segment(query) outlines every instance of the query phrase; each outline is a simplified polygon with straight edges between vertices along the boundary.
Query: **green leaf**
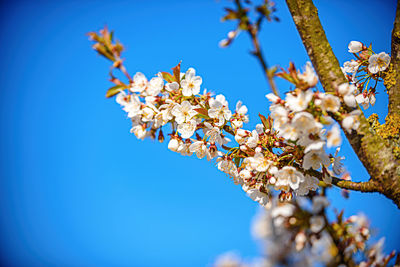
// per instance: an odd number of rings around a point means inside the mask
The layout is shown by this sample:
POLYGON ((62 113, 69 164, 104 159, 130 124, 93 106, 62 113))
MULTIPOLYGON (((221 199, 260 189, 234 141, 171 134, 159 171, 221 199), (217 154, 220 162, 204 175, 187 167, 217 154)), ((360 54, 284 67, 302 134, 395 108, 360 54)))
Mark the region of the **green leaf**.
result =
POLYGON ((223 23, 224 21, 238 19, 239 17, 237 12, 231 9, 227 8, 224 9, 227 11, 227 14, 221 19, 223 23))
POLYGON ((169 73, 167 72, 161 72, 163 77, 167 82, 171 83, 175 81, 174 77, 169 73))
POLYGON ((209 117, 205 115, 199 113, 194 116, 198 118, 208 119, 209 117))
POLYGON ((125 89, 125 87, 121 85, 117 85, 115 86, 114 86, 108 89, 107 94, 106 92, 106 97, 109 98, 117 94, 125 89))

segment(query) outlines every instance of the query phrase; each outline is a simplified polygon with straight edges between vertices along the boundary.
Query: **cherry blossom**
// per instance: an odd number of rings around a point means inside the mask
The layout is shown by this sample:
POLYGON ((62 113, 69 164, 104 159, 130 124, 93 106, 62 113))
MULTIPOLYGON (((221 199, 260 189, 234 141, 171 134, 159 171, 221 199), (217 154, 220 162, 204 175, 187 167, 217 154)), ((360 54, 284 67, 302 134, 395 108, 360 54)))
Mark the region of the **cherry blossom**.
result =
POLYGON ((190 96, 198 94, 200 91, 200 86, 202 83, 202 78, 199 76, 195 76, 196 72, 193 68, 189 68, 186 73, 184 77, 185 77, 181 82, 182 90, 182 94, 187 97, 190 96))
POLYGON ((390 62, 390 56, 384 52, 380 52, 382 53, 372 55, 369 59, 368 62, 369 62, 368 69, 370 72, 374 74, 385 70, 388 66, 390 62))
POLYGON ((356 53, 360 52, 363 48, 363 44, 361 42, 357 41, 351 41, 348 46, 348 52, 352 53, 356 53))

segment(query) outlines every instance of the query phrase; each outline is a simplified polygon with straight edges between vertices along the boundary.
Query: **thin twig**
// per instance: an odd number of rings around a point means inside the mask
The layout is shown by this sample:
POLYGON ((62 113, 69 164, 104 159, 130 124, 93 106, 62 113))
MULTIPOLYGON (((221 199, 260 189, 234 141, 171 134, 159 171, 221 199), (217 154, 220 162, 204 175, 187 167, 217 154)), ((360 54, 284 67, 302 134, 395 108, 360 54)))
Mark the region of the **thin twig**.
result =
MULTIPOLYGON (((379 186, 377 182, 371 179, 369 181, 363 182, 355 182, 341 179, 337 177, 332 176, 332 184, 340 188, 345 189, 362 192, 380 192, 379 190, 379 186)), ((305 170, 305 172, 317 178, 322 181, 323 181, 323 173, 313 169, 305 170)), ((297 168, 301 168, 299 164, 294 164, 297 168)))
MULTIPOLYGON (((263 56, 257 34, 258 33, 258 29, 251 23, 247 15, 244 15, 245 20, 244 21, 242 17, 240 22, 245 22, 247 30, 246 30, 251 38, 254 49, 255 50, 251 52, 258 60, 259 61, 264 73, 268 83, 271 89, 275 95, 279 96, 279 92, 275 84, 273 77, 275 76, 270 74, 268 65, 266 61, 263 56)), ((236 5, 240 14, 244 14, 244 11, 240 2, 240 0, 235 0, 236 5)))

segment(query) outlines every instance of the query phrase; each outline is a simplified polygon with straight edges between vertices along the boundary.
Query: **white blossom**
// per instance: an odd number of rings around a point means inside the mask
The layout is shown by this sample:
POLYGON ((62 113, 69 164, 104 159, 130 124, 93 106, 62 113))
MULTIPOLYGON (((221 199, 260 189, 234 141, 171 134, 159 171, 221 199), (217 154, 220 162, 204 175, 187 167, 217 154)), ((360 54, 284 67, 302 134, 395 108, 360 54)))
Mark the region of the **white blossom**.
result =
POLYGON ((372 92, 369 97, 363 93, 356 95, 355 99, 358 104, 363 105, 361 106, 365 109, 367 109, 371 103, 372 107, 375 103, 376 99, 374 94, 372 92))
POLYGON ((356 101, 354 94, 355 90, 356 92, 356 87, 352 84, 346 83, 342 83, 344 84, 339 85, 338 89, 338 93, 343 96, 344 101, 347 106, 351 107, 355 107, 357 106, 356 101))
POLYGON ((263 206, 267 205, 269 199, 267 194, 260 191, 259 189, 255 188, 250 188, 246 185, 243 185, 242 187, 243 189, 251 199, 257 202, 263 206))
POLYGON ((221 129, 218 127, 213 126, 209 123, 208 122, 204 122, 205 128, 203 128, 203 131, 206 137, 209 137, 209 142, 211 143, 215 143, 215 142, 221 145, 223 145, 227 143, 229 139, 222 137, 221 133, 221 129))
POLYGON ((139 98, 135 95, 131 95, 130 100, 124 107, 123 110, 127 112, 128 112, 128 116, 129 118, 133 118, 137 116, 142 114, 143 111, 141 109, 142 103, 141 103, 139 98))
POLYGON ((259 135, 264 133, 264 125, 262 124, 257 124, 256 126, 256 130, 259 135))
POLYGON ((182 138, 189 138, 193 135, 195 131, 197 126, 197 122, 195 120, 191 120, 189 121, 178 125, 177 132, 180 133, 182 138))
POLYGON ((312 168, 315 170, 319 169, 321 166, 321 164, 326 167, 330 165, 330 161, 329 157, 325 152, 324 150, 312 150, 305 154, 305 155, 303 159, 303 168, 307 170, 308 169, 312 168))
POLYGON ((286 105, 293 111, 297 112, 302 111, 306 109, 313 96, 313 92, 310 90, 306 90, 308 91, 299 91, 297 96, 293 95, 294 94, 288 93, 286 95, 286 105))
POLYGON ((344 62, 343 66, 343 70, 347 73, 351 73, 352 74, 358 71, 358 69, 360 65, 360 63, 354 60, 350 60, 352 61, 348 61, 344 62))
POLYGON ((298 139, 299 135, 299 129, 298 129, 291 124, 289 123, 287 123, 280 127, 278 135, 284 138, 285 139, 294 141, 298 139))
POLYGON ((191 142, 182 142, 179 147, 178 150, 179 153, 184 156, 190 156, 194 153, 190 151, 190 148, 191 142))
POLYGON ((324 142, 322 142, 322 146, 320 144, 323 132, 324 132, 323 126, 320 122, 315 122, 314 127, 310 128, 305 131, 301 132, 303 133, 299 136, 298 144, 303 146, 307 148, 306 149, 305 154, 310 149, 317 149, 316 147, 324 146, 324 142))
POLYGON ((155 114, 156 113, 154 109, 149 106, 147 106, 142 109, 142 121, 146 122, 151 121, 152 121, 155 114))
POLYGON ((310 190, 314 191, 317 190, 319 181, 318 179, 314 177, 307 174, 304 177, 304 182, 303 182, 299 184, 299 188, 296 191, 297 195, 302 196, 304 196, 308 194, 310 190))
POLYGON ((340 145, 342 141, 341 138, 339 126, 335 125, 327 132, 327 147, 339 146, 340 145))
POLYGON ((128 95, 124 92, 126 91, 121 91, 121 92, 117 94, 116 98, 116 102, 122 106, 124 106, 128 104, 129 103, 130 95, 128 95))
POLYGON ((181 82, 182 90, 182 94, 187 97, 198 94, 200 91, 200 86, 202 83, 202 78, 199 76, 195 76, 195 69, 191 68, 189 68, 186 73, 184 78, 181 82))
POLYGON ((234 127, 235 128, 241 128, 243 127, 243 123, 248 123, 249 121, 248 115, 245 114, 249 111, 248 110, 247 108, 244 104, 243 106, 241 101, 238 101, 236 105, 236 110, 237 118, 236 118, 232 120, 232 124, 234 127))
POLYGON ((271 113, 270 115, 273 120, 273 125, 275 130, 279 130, 280 128, 288 122, 288 110, 281 105, 271 105, 270 108, 271 113))
POLYGON ((276 187, 280 188, 280 187, 284 188, 288 186, 289 186, 294 190, 298 189, 300 183, 304 181, 304 177, 302 173, 296 170, 294 167, 290 166, 285 166, 277 172, 276 176, 277 180, 275 184, 276 187))
POLYGON ((305 133, 309 130, 315 127, 316 123, 315 119, 314 119, 313 115, 308 112, 298 112, 300 113, 296 113, 292 120, 293 127, 305 133))
POLYGON ((322 150, 325 144, 325 141, 319 140, 314 140, 314 141, 307 145, 304 151, 305 154, 306 152, 306 154, 311 151, 314 150, 322 150))
POLYGON ((263 172, 267 171, 272 162, 266 159, 262 153, 256 153, 252 158, 251 163, 251 167, 255 170, 259 172, 263 172))
POLYGON ((146 95, 149 96, 156 96, 160 93, 164 86, 164 81, 162 77, 156 76, 158 77, 153 77, 148 84, 148 86, 145 91, 146 95))
POLYGON ((192 117, 196 115, 197 113, 193 108, 189 101, 184 101, 180 104, 176 104, 173 108, 171 112, 175 117, 176 122, 179 124, 181 124, 188 121, 192 119, 192 117))
POLYGON ((246 142, 246 145, 250 147, 250 148, 254 148, 256 147, 259 140, 259 136, 256 130, 253 130, 250 135, 246 142))
POLYGON ((171 82, 173 83, 168 83, 165 85, 165 89, 169 92, 176 91, 179 89, 179 84, 176 82, 171 82))
POLYGON ((275 104, 276 103, 280 100, 280 98, 274 94, 272 93, 270 93, 266 95, 266 98, 270 101, 275 104))
POLYGON ((197 157, 200 159, 204 158, 206 156, 208 161, 209 160, 211 159, 211 156, 205 142, 203 141, 197 141, 193 143, 192 143, 189 148, 190 152, 196 153, 197 157))
POLYGON ((133 92, 137 92, 141 93, 147 88, 148 82, 148 81, 144 74, 140 72, 137 72, 134 76, 132 85, 130 89, 133 92))
POLYGON ((344 171, 345 170, 343 166, 342 160, 343 160, 346 158, 342 156, 338 156, 338 154, 340 150, 340 148, 337 148, 335 153, 332 165, 332 169, 335 175, 341 175, 344 171))
POLYGON ((219 170, 220 170, 231 176, 235 177, 239 175, 238 174, 237 168, 233 161, 231 160, 225 159, 221 157, 217 159, 218 164, 217 165, 219 170))
POLYGON ((250 132, 246 130, 240 129, 239 128, 236 132, 235 137, 236 143, 237 141, 240 145, 244 144, 250 135, 250 132))
POLYGON ((307 61, 309 62, 306 63, 305 70, 303 73, 304 74, 298 73, 297 77, 306 83, 311 87, 314 87, 318 82, 318 77, 315 72, 312 66, 311 62, 307 61))
POLYGON ((361 113, 361 111, 359 110, 355 110, 347 114, 347 115, 342 121, 342 125, 350 134, 352 130, 357 130, 359 126, 360 123, 358 117, 361 113))
POLYGON ((180 146, 182 143, 182 141, 176 138, 171 138, 168 144, 168 149, 169 149, 175 152, 178 152, 178 150, 180 146))
POLYGON ((356 87, 352 84, 346 83, 342 83, 344 84, 339 85, 337 91, 338 89, 338 93, 343 96, 346 95, 351 95, 349 94, 353 95, 355 90, 356 90, 356 87))
POLYGON ((361 42, 357 41, 351 41, 348 46, 348 52, 352 53, 356 53, 360 52, 363 48, 363 44, 361 42))
POLYGON ((142 140, 146 137, 147 133, 145 127, 144 127, 141 125, 136 125, 131 128, 131 133, 134 133, 137 138, 142 140))
POLYGON ((243 169, 239 172, 239 176, 243 179, 248 179, 252 177, 252 173, 247 169, 245 169, 247 168, 243 169))
POLYGON ((163 115, 163 124, 164 124, 173 119, 174 115, 172 113, 173 108, 177 105, 176 103, 169 99, 167 99, 165 104, 161 105, 159 108, 159 109, 163 115))
POLYGON ((371 93, 369 97, 369 101, 371 105, 371 106, 375 106, 374 105, 376 101, 375 93, 371 93))
POLYGON ((216 125, 221 126, 225 123, 225 119, 227 122, 231 117, 232 114, 228 107, 228 104, 223 95, 217 95, 215 99, 212 98, 209 100, 210 108, 208 112, 209 117, 212 118, 218 119, 218 123, 216 125))
POLYGON ((323 95, 322 99, 319 99, 318 103, 316 100, 316 104, 318 104, 321 108, 322 110, 332 112, 336 112, 339 110, 340 106, 340 101, 338 97, 328 94, 323 94, 323 95))
POLYGON ((247 111, 248 113, 248 108, 244 105, 241 104, 243 103, 239 100, 236 105, 236 113, 243 115, 246 115, 247 111))
POLYGON ((388 66, 390 62, 390 56, 384 52, 381 52, 381 53, 370 56, 369 61, 368 70, 372 73, 374 74, 385 70, 388 66))

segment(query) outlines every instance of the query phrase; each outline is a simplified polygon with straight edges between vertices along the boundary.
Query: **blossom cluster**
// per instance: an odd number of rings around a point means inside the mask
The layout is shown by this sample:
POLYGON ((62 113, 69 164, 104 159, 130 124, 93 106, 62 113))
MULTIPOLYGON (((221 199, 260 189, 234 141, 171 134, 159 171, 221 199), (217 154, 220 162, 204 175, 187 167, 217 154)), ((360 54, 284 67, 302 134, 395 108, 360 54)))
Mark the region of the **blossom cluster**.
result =
POLYGON ((336 215, 336 220, 330 223, 326 215, 326 210, 330 203, 324 195, 316 195, 307 199, 301 198, 291 202, 277 202, 275 198, 267 204, 265 209, 261 209, 254 219, 251 229, 253 237, 261 243, 264 256, 247 262, 233 252, 224 253, 215 260, 214 267, 241 266, 263 267, 278 266, 290 262, 291 266, 313 266, 317 265, 330 266, 358 266, 362 267, 369 266, 387 266, 389 262, 394 256, 394 252, 389 255, 383 253, 384 238, 373 244, 369 245, 370 232, 369 223, 365 215, 360 214, 344 219, 342 213, 336 215), (357 253, 357 262, 354 261, 357 253))
MULTIPOLYGON (((306 195, 311 190, 315 191, 318 187, 319 181, 309 170, 322 171, 321 179, 327 184, 331 184, 331 175, 339 175, 343 172, 342 157, 329 155, 325 149, 339 146, 341 142, 339 126, 333 125, 328 131, 326 127, 334 124, 329 114, 338 113, 342 99, 348 95, 347 89, 352 87, 347 83, 338 88, 337 95, 321 93, 312 89, 316 84, 318 79, 309 62, 304 73, 298 73, 298 79, 304 83, 302 87, 286 94, 286 98, 282 99, 275 95, 268 93, 267 98, 272 101, 270 118, 261 117, 262 123, 257 125, 253 131, 243 129, 244 125, 249 122, 247 107, 239 100, 234 111, 230 110, 228 102, 222 94, 214 96, 205 90, 200 95, 202 79, 192 67, 185 72, 180 72, 180 64, 174 70, 174 74, 160 73, 150 79, 140 72, 135 74, 127 90, 120 90, 115 99, 127 113, 132 122, 132 131, 140 140, 148 136, 155 138, 158 132, 158 140, 162 142, 165 138, 164 131, 168 124, 170 128, 168 148, 173 151, 189 157, 194 153, 199 159, 216 160, 218 169, 232 177, 235 183, 240 184, 245 192, 254 200, 265 206, 267 204, 269 187, 281 191, 280 199, 291 199, 293 194, 306 195)), ((357 114, 346 114, 342 125, 349 131, 357 128, 357 114)))
POLYGON ((376 101, 376 96, 375 98, 377 84, 385 77, 389 70, 390 57, 386 52, 375 53, 370 46, 369 48, 359 41, 351 41, 348 46, 348 52, 353 54, 356 59, 344 62, 342 69, 343 72, 350 83, 355 85, 352 93, 356 95, 355 100, 366 110, 370 105, 374 105, 376 101), (376 82, 373 86, 369 86, 371 80, 376 82))
POLYGON ((90 38, 95 41, 94 49, 113 62, 110 75, 115 86, 109 89, 106 96, 111 97, 116 95, 116 99, 133 123, 131 130, 140 140, 146 137, 157 138, 161 142, 168 138, 168 149, 186 156, 196 155, 199 159, 215 160, 218 169, 226 173, 236 184, 240 184, 245 192, 254 200, 265 206, 268 202, 268 195, 271 188, 280 191, 280 200, 290 200, 295 195, 306 195, 311 191, 315 191, 320 184, 325 186, 331 184, 333 174, 339 177, 344 171, 342 162, 343 157, 337 156, 341 142, 339 126, 334 123, 333 117, 341 123, 342 128, 349 132, 357 129, 359 125, 357 104, 354 93, 356 89, 355 84, 345 83, 338 86, 335 92, 324 93, 316 90, 318 78, 309 61, 302 73, 291 63, 288 70, 275 74, 295 84, 295 89, 287 93, 284 99, 271 93, 266 96, 271 101, 270 114, 267 118, 260 114, 261 122, 252 130, 245 129, 245 124, 249 122, 247 107, 238 100, 235 110, 230 110, 228 102, 224 95, 214 95, 201 88, 203 81, 192 67, 182 73, 180 63, 174 68, 172 73, 161 72, 149 79, 140 71, 131 78, 120 57, 123 47, 119 42, 113 43, 113 36, 106 27, 98 34, 94 32, 89 33, 90 38), (112 74, 116 67, 128 78, 129 83, 124 83, 112 74), (337 147, 335 155, 330 154, 328 150, 337 147), (166 129, 171 131, 164 135, 166 129))

